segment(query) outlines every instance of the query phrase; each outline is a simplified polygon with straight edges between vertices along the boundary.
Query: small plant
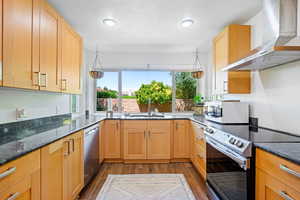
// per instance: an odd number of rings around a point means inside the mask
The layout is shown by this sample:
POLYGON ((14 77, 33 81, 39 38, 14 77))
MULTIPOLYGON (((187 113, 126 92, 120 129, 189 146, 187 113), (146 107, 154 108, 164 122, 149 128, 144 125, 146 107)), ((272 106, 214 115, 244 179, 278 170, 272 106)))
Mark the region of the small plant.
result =
POLYGON ((136 93, 137 100, 138 104, 147 104, 150 97, 152 105, 153 104, 163 104, 168 103, 172 101, 172 90, 170 86, 166 85, 165 85, 161 82, 152 81, 150 84, 142 84, 142 85, 136 93))
POLYGON ((196 105, 203 104, 203 96, 200 94, 196 95, 193 99, 193 100, 196 105))

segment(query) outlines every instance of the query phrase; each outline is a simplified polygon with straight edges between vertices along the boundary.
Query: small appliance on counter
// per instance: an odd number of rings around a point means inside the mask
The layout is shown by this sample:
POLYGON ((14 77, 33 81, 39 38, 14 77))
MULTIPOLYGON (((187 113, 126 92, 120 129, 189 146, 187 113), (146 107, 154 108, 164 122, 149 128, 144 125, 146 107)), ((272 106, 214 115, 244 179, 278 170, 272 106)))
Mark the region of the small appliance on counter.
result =
POLYGON ((229 101, 225 100, 227 101, 218 101, 206 102, 204 108, 205 112, 204 113, 207 120, 223 124, 248 124, 249 122, 249 104, 244 102, 237 101, 235 100, 229 101))

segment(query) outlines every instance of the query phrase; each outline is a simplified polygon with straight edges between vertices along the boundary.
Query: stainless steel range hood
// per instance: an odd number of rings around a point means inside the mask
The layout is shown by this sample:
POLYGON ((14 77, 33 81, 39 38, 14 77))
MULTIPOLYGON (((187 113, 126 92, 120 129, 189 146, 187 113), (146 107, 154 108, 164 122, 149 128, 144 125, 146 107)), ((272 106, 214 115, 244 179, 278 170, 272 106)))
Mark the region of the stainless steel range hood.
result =
POLYGON ((285 46, 289 41, 297 36, 297 12, 298 0, 263 0, 263 45, 260 47, 250 52, 249 56, 242 59, 225 67, 222 71, 254 70, 259 69, 264 69, 291 62, 298 60, 300 60, 300 46, 285 46))

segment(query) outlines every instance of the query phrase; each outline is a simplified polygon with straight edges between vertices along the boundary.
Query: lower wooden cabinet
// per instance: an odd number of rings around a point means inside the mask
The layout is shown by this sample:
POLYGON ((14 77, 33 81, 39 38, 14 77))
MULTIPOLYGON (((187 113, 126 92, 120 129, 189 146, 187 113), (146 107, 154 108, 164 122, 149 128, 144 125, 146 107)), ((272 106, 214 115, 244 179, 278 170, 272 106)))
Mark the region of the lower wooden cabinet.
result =
POLYGON ((120 159, 121 157, 121 146, 120 121, 118 120, 106 120, 104 125, 105 129, 104 142, 104 158, 107 159, 120 159))
POLYGON ((300 199, 300 178, 296 175, 300 174, 300 166, 296 164, 284 159, 265 151, 260 149, 256 149, 256 200, 296 200, 300 199))
POLYGON ((206 178, 206 144, 205 139, 204 128, 199 124, 192 122, 191 127, 191 160, 193 164, 197 170, 202 176, 205 180, 206 178))
POLYGON ((34 152, 24 156, 3 166, 0 167, 0 174, 6 173, 7 175, 0 179, 0 199, 7 200, 7 199, 16 200, 40 200, 40 151, 38 150, 34 152))
POLYGON ((171 121, 167 120, 128 120, 123 122, 124 131, 123 129, 124 138, 123 143, 124 159, 131 160, 141 160, 150 159, 154 160, 165 159, 171 159, 171 121))
POLYGON ((171 139, 171 121, 167 120, 149 120, 148 123, 148 129, 147 150, 147 158, 150 159, 170 159, 171 157, 171 149, 170 145, 171 139))
POLYGON ((84 183, 83 152, 83 135, 82 130, 69 136, 63 139, 49 145, 41 149, 41 199, 46 200, 74 200, 82 189, 84 183))
POLYGON ((147 139, 148 135, 147 128, 147 121, 143 120, 139 120, 141 121, 125 121, 124 124, 124 132, 123 130, 124 138, 124 159, 130 159, 128 160, 135 159, 147 159, 147 139))
POLYGON ((173 134, 173 148, 174 158, 190 158, 190 142, 189 121, 185 120, 176 120, 174 121, 173 134))
POLYGON ((99 124, 99 164, 101 164, 104 160, 104 150, 105 152, 104 146, 105 142, 104 140, 105 132, 104 125, 104 121, 101 121, 99 124))
POLYGON ((258 168, 256 168, 256 200, 296 200, 300 199, 300 191, 297 191, 293 189, 289 186, 284 184, 279 180, 270 175, 258 168))

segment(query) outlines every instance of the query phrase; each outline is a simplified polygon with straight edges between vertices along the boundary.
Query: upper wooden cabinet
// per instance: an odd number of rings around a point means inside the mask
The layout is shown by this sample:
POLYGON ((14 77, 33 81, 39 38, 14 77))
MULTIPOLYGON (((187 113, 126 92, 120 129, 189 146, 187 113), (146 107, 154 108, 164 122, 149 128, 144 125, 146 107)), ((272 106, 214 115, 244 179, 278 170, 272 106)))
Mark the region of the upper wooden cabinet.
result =
POLYGON ((58 14, 45 0, 41 0, 40 25, 40 53, 39 57, 40 59, 40 66, 39 70, 40 82, 40 90, 44 90, 48 91, 59 92, 61 91, 61 67, 60 42, 60 18, 58 14))
POLYGON ((33 27, 38 24, 35 21, 39 19, 33 16, 38 10, 38 1, 30 0, 3 0, 3 63, 3 86, 28 89, 38 89, 37 82, 37 73, 33 73, 38 71, 38 63, 33 54, 34 52, 38 51, 37 46, 32 43, 37 41, 38 33, 36 27, 33 27))
POLYGON ((75 32, 73 30, 68 24, 63 21, 62 20, 61 29, 61 58, 62 72, 61 87, 63 92, 68 93, 79 94, 81 91, 81 82, 80 75, 81 73, 82 41, 79 35, 75 32))
POLYGON ((120 121, 118 120, 106 120, 104 126, 105 131, 104 138, 104 158, 107 159, 120 159, 121 157, 121 142, 120 125, 120 121))
POLYGON ((245 25, 238 25, 234 24, 227 27, 217 36, 215 38, 213 42, 214 46, 214 60, 216 76, 216 90, 220 93, 238 94, 247 93, 251 93, 251 72, 249 71, 225 72, 221 72, 222 68, 248 55, 250 51, 251 47, 251 26, 245 25))
POLYGON ((176 120, 174 121, 173 134, 173 146, 174 158, 190 158, 190 142, 189 125, 189 121, 185 120, 176 120))
POLYGON ((0 68, 0 86, 28 89, 79 94, 80 90, 82 57, 82 42, 81 38, 59 15, 45 0, 5 0, 0 1, 2 24, 1 29, 2 39, 0 42, 1 47, 0 58, 1 63, 0 68))

